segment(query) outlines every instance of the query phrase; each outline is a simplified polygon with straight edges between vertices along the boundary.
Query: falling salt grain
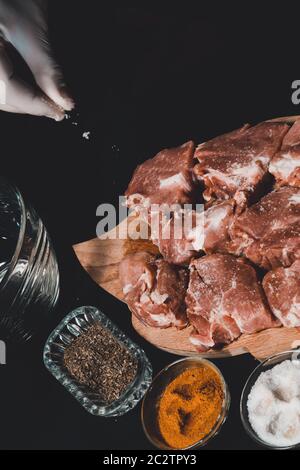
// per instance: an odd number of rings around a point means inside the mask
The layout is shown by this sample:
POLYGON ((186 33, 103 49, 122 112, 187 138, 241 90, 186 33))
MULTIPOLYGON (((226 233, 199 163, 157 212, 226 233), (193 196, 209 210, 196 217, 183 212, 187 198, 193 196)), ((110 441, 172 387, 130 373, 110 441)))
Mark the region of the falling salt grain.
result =
POLYGON ((91 139, 90 138, 90 136, 91 132, 89 131, 87 131, 83 133, 82 136, 84 138, 87 140, 91 139))
POLYGON ((279 447, 287 447, 300 443, 300 363, 297 361, 286 360, 260 375, 250 392, 247 404, 250 424, 260 439, 268 444, 279 447))

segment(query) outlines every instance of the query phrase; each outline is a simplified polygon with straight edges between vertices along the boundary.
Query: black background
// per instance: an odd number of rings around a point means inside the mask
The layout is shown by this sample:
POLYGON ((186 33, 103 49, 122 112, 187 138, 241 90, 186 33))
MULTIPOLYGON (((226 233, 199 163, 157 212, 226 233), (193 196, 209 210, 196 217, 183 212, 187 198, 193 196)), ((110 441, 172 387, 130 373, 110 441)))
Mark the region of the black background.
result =
MULTIPOLYGON (((205 15, 201 7, 161 8, 108 7, 99 9, 99 1, 73 2, 50 0, 50 28, 53 45, 77 104, 79 126, 73 126, 70 119, 59 124, 43 118, 0 114, 1 173, 14 180, 36 208, 45 222, 52 237, 58 256, 61 274, 61 295, 58 308, 46 330, 22 351, 8 351, 7 366, 0 366, 0 391, 1 449, 152 449, 143 434, 140 419, 140 407, 118 419, 102 419, 87 414, 44 368, 42 361, 42 347, 49 332, 69 310, 80 305, 95 305, 101 308, 125 331, 146 350, 156 372, 177 358, 153 348, 134 334, 126 306, 115 300, 96 286, 80 266, 72 251, 72 244, 95 237, 96 207, 103 202, 117 203, 117 198, 124 190, 136 165, 166 146, 174 146, 190 139, 199 142, 248 122, 253 123, 272 117, 300 113, 291 101, 291 82, 300 78, 297 15, 282 8, 278 17, 250 12, 244 7, 232 14, 221 12, 205 15), (90 142, 82 138, 82 131, 91 131, 90 142)), ((257 362, 247 355, 241 357, 215 361, 225 375, 232 397, 230 415, 221 432, 206 448, 211 449, 254 449, 258 448, 244 432, 239 415, 239 399, 243 385, 257 362)))

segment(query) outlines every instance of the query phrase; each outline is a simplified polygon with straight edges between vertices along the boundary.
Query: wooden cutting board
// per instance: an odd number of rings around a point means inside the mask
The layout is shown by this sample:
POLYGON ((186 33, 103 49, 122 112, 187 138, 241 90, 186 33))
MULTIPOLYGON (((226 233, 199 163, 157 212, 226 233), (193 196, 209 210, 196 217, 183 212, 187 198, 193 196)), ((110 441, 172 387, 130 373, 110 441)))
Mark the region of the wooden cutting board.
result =
MULTIPOLYGON (((209 358, 227 357, 250 353, 256 358, 261 360, 271 355, 300 346, 300 328, 274 328, 250 335, 243 335, 237 340, 220 350, 212 350, 205 353, 198 353, 189 341, 189 336, 192 328, 188 327, 182 330, 178 330, 173 327, 165 329, 160 329, 146 326, 132 315, 132 324, 136 331, 146 340, 158 348, 177 355, 183 356, 198 355, 209 358)), ((124 301, 122 290, 118 277, 118 268, 120 262, 127 254, 140 251, 147 251, 153 253, 158 253, 157 248, 151 242, 142 240, 133 240, 130 235, 130 223, 137 220, 130 216, 111 232, 112 238, 106 237, 97 238, 75 245, 74 250, 81 264, 98 285, 121 301, 124 301)), ((299 116, 276 118, 271 121, 279 121, 294 122, 299 116)))

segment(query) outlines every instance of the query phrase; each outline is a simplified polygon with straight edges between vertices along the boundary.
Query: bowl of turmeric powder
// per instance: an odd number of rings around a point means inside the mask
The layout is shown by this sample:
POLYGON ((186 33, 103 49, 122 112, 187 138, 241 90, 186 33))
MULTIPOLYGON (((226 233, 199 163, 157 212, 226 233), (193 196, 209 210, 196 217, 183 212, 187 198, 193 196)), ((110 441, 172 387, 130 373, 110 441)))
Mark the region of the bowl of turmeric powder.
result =
POLYGON ((154 379, 144 398, 141 411, 143 428, 148 439, 155 447, 165 450, 182 450, 195 449, 203 446, 219 432, 227 417, 230 405, 230 394, 223 376, 218 368, 210 361, 197 357, 189 357, 177 361, 164 368, 154 379))

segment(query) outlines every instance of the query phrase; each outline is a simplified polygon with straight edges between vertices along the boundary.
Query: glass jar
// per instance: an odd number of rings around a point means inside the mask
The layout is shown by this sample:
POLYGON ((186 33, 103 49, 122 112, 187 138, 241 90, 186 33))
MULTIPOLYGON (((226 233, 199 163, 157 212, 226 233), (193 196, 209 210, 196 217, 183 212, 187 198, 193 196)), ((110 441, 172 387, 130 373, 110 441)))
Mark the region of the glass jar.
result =
POLYGON ((24 200, 20 192, 16 187, 0 178, 0 336, 2 340, 15 342, 21 340, 28 340, 44 321, 46 316, 56 304, 59 296, 59 273, 56 258, 47 232, 41 220, 34 209, 24 200))

